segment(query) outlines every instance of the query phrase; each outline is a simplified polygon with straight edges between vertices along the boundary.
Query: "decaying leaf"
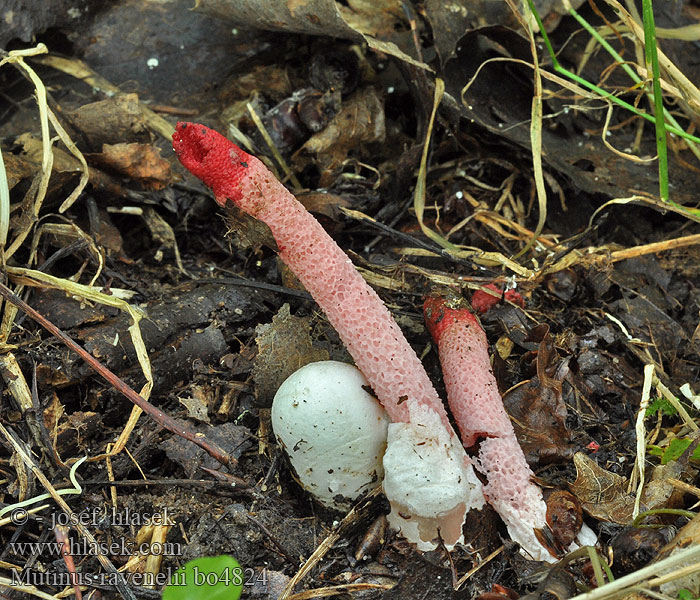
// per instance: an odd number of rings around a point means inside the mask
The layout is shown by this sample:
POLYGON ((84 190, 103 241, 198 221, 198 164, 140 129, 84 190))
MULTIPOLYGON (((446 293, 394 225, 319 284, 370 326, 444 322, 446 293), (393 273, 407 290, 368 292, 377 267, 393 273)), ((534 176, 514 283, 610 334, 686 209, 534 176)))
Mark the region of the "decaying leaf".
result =
MULTIPOLYGON (((181 465, 188 477, 197 477, 201 476, 200 467, 215 469, 220 468, 220 464, 201 448, 181 437, 174 435, 163 442, 160 446, 166 453, 169 459, 181 465)), ((190 427, 221 447, 231 456, 237 460, 241 455, 251 444, 249 438, 250 432, 248 428, 230 423, 224 423, 217 426, 195 425, 190 427)))
POLYGON ((277 251, 276 243, 268 226, 263 222, 249 215, 234 205, 230 204, 224 216, 228 230, 227 234, 238 248, 244 251, 252 250, 257 251, 264 245, 277 251))
POLYGON ((174 232, 171 227, 156 210, 151 207, 147 207, 143 213, 143 219, 155 241, 175 252, 179 267, 179 253, 174 232))
POLYGON ((368 35, 382 39, 389 39, 405 22, 405 17, 400 0, 348 0, 346 7, 341 3, 336 3, 344 21, 354 29, 368 35))
POLYGON ((284 31, 336 37, 366 43, 374 50, 388 54, 403 61, 431 71, 427 65, 411 57, 391 42, 378 39, 370 34, 386 28, 386 24, 396 20, 396 2, 388 1, 372 3, 374 11, 364 12, 368 3, 360 0, 349 1, 341 12, 341 3, 329 0, 198 0, 196 7, 204 12, 236 24, 257 29, 284 31), (371 19, 362 17, 371 14, 371 19))
POLYGON ((143 114, 139 107, 138 95, 134 94, 119 94, 119 95, 81 106, 71 113, 72 124, 83 134, 93 149, 99 149, 104 144, 113 144, 129 142, 145 142, 150 138, 143 114))
POLYGON ((96 412, 88 411, 76 411, 67 415, 63 405, 60 401, 58 395, 53 393, 50 404, 43 411, 44 424, 54 442, 56 448, 59 448, 61 453, 68 456, 77 451, 87 438, 92 437, 102 424, 102 416, 96 412))
POLYGON ((526 340, 539 342, 537 357, 537 376, 514 387, 504 395, 504 406, 513 420, 515 430, 529 464, 542 464, 570 458, 572 452, 571 435, 566 426, 567 409, 562 397, 562 381, 568 372, 568 362, 561 360, 556 351, 548 327, 544 325, 532 330, 526 340))
POLYGON ((153 189, 161 189, 171 181, 171 172, 170 163, 161 156, 160 150, 149 144, 131 143, 118 143, 116 144, 103 144, 102 152, 96 159, 105 166, 121 174, 140 181, 146 186, 153 189))
POLYGON ((338 195, 325 192, 317 192, 313 193, 299 195, 298 199, 309 212, 323 215, 335 220, 339 220, 340 211, 339 207, 350 207, 350 202, 345 198, 338 195))
MULTIPOLYGON (((80 176, 81 170, 80 162, 68 152, 55 146, 52 150, 54 156, 52 174, 49 187, 49 194, 80 176)), ((17 137, 16 141, 22 145, 24 153, 23 157, 35 166, 35 172, 40 172, 41 168, 43 148, 42 141, 31 134, 27 133, 17 137)), ((120 182, 115 178, 93 167, 89 167, 89 181, 92 186, 103 191, 109 191, 117 195, 123 194, 120 182)))
POLYGON ((627 481, 622 477, 604 469, 584 454, 579 452, 574 455, 574 462, 577 472, 577 478, 571 486, 571 490, 581 502, 583 510, 596 519, 625 525, 631 523, 634 507, 634 497, 626 492, 627 481))
POLYGON ((187 409, 188 417, 210 424, 210 420, 208 414, 208 406, 211 399, 211 391, 204 386, 199 386, 190 387, 190 396, 178 398, 180 402, 187 409))
POLYGON ((319 166, 323 172, 319 186, 324 187, 333 182, 333 171, 339 168, 351 150, 362 143, 381 142, 385 136, 385 119, 383 103, 377 92, 372 88, 366 88, 357 92, 344 102, 340 111, 323 130, 311 137, 302 147, 298 154, 303 153, 314 155, 319 166))
POLYGON ((96 243, 107 251, 109 255, 123 256, 123 239, 119 230, 112 221, 107 211, 103 209, 98 209, 92 232, 96 243))
POLYGON ((51 435, 53 435, 57 429, 60 421, 65 412, 65 409, 58 398, 57 394, 53 393, 49 405, 44 409, 43 413, 44 425, 51 435))
POLYGON ((681 461, 672 461, 664 465, 659 465, 654 468, 650 480, 644 485, 642 500, 649 510, 664 508, 680 508, 684 507, 683 492, 673 485, 671 481, 693 481, 698 471, 687 465, 683 465, 681 461))
POLYGON ((290 306, 285 303, 273 318, 272 323, 260 325, 256 328, 258 353, 254 362, 253 375, 257 400, 262 406, 270 406, 275 393, 284 380, 295 371, 309 363, 329 359, 328 351, 313 347, 311 340, 309 319, 290 315, 290 306))
POLYGON ((36 173, 35 166, 28 160, 20 156, 10 153, 6 153, 3 157, 8 185, 8 189, 11 190, 21 181, 36 173))

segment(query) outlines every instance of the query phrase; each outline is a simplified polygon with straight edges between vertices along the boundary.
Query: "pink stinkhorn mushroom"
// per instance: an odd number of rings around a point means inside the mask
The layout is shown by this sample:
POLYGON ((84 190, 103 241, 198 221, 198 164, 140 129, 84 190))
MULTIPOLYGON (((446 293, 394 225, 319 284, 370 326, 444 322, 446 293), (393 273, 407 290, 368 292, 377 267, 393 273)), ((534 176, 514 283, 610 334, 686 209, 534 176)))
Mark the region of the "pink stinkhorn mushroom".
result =
POLYGON ((385 477, 384 488, 392 506, 390 522, 422 549, 435 547, 433 541, 439 533, 448 547, 461 540, 461 530, 467 510, 483 505, 481 487, 464 450, 450 424, 443 405, 420 361, 376 292, 370 288, 345 254, 319 224, 258 159, 246 153, 220 134, 199 124, 178 123, 173 139, 173 146, 182 164, 213 190, 217 202, 224 208, 228 199, 240 209, 267 224, 277 244, 279 255, 307 289, 325 313, 390 417, 388 444, 384 459, 385 477))
POLYGON ((535 559, 552 561, 556 560, 538 540, 534 530, 546 527, 546 507, 540 488, 530 481, 533 474, 527 463, 503 404, 489 360, 487 338, 475 316, 469 311, 463 299, 454 297, 430 296, 425 300, 424 313, 428 328, 437 345, 450 408, 462 437, 465 446, 471 447, 479 443, 478 461, 474 465, 488 479, 483 491, 486 499, 496 510, 506 524, 512 539, 518 542, 525 551, 535 559))

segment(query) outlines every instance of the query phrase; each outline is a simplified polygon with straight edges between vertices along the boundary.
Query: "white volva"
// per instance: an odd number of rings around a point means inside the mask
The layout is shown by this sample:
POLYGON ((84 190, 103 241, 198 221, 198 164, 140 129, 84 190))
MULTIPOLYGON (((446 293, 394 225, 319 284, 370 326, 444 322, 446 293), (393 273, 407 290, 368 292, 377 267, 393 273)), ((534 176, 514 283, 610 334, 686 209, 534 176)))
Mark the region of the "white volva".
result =
POLYGON ((389 427, 389 448, 384 457, 385 478, 384 491, 393 508, 388 518, 391 526, 400 530, 402 535, 421 550, 433 550, 436 546, 436 540, 440 537, 449 550, 457 543, 463 542, 462 529, 466 514, 472 508, 480 509, 485 504, 481 485, 459 440, 440 425, 440 417, 430 407, 419 406, 411 409, 410 423, 392 423, 389 427))

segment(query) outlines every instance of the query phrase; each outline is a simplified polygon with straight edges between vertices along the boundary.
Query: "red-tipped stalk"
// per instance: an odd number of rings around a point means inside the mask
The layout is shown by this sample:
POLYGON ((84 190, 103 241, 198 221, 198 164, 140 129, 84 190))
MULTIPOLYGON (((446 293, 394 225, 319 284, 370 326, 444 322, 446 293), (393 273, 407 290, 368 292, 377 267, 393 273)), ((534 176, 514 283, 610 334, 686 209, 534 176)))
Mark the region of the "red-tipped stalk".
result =
POLYGON ((323 310, 394 423, 390 426, 388 448, 385 457, 385 490, 392 504, 393 524, 418 536, 414 541, 429 543, 439 530, 450 545, 461 537, 461 527, 466 511, 482 499, 480 487, 473 473, 470 462, 452 429, 442 403, 418 358, 380 298, 356 270, 347 256, 318 223, 257 158, 246 153, 217 132, 198 124, 178 123, 173 139, 173 146, 182 164, 212 189, 219 204, 225 207, 227 198, 245 212, 266 223, 275 239, 281 258, 296 275, 323 310), (415 451, 404 455, 406 442, 412 444, 415 451), (433 455, 414 458, 428 449, 433 455))
POLYGON ((510 420, 504 409, 489 359, 487 338, 479 323, 461 298, 437 296, 428 297, 425 301, 424 314, 428 328, 437 345, 450 407, 465 445, 469 448, 480 441, 478 459, 474 466, 486 476, 488 483, 484 487, 484 494, 487 500, 496 510, 507 525, 510 535, 534 558, 540 560, 555 560, 538 541, 533 529, 545 527, 546 506, 540 489, 531 482, 532 473, 518 443, 510 420))
POLYGON ((444 381, 448 394, 448 401, 461 435, 463 444, 467 447, 473 446, 478 439, 485 437, 502 437, 513 434, 513 428, 509 417, 505 411, 491 367, 486 336, 476 318, 467 308, 465 303, 459 299, 431 296, 425 299, 424 311, 427 327, 438 346, 444 381))

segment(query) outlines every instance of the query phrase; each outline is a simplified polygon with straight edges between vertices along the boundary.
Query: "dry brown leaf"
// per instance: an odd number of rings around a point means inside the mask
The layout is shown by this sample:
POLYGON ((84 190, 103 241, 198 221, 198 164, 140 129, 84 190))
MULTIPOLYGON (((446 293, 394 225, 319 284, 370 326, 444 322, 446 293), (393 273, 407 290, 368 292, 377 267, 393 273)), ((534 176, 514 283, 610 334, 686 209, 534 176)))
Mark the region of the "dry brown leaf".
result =
POLYGON ((170 162, 161 157, 160 149, 148 144, 130 143, 120 143, 116 144, 103 144, 102 153, 96 157, 102 164, 122 174, 141 181, 148 187, 155 189, 160 189, 170 183, 172 176, 170 162))
POLYGON ((84 105, 71 113, 71 122, 85 137, 93 149, 99 149, 104 144, 115 144, 127 142, 143 142, 148 141, 149 135, 143 114, 136 94, 121 94, 114 97, 84 105))
MULTIPOLYGON (((69 153, 62 149, 54 146, 52 150, 54 158, 51 178, 49 188, 49 193, 70 182, 81 175, 81 166, 79 161, 69 153)), ((42 161, 43 145, 41 140, 28 133, 18 136, 16 141, 22 145, 25 159, 35 166, 36 172, 40 172, 42 161)), ((98 169, 89 167, 89 181, 92 186, 103 191, 109 191, 117 195, 122 195, 123 191, 119 182, 114 178, 98 169)))
POLYGON ((98 216, 92 232, 96 243, 107 250, 108 255, 123 256, 123 239, 119 230, 113 223, 107 211, 103 209, 98 209, 98 216))
POLYGON ((69 456, 79 450, 80 446, 102 426, 102 415, 92 411, 77 411, 67 414, 57 394, 53 393, 50 403, 43 411, 43 420, 46 428, 60 453, 69 456))
POLYGON ((684 504, 683 499, 684 493, 673 485, 672 481, 692 481, 698 472, 687 465, 683 466, 680 461, 671 461, 664 465, 657 465, 652 472, 651 479, 644 485, 642 500, 648 510, 666 508, 682 508, 684 504))
POLYGON ((347 6, 337 2, 338 10, 347 24, 364 34, 384 39, 391 38, 395 32, 403 25, 406 29, 405 17, 400 0, 348 0, 347 6))
POLYGON ((310 334, 310 319, 290 316, 290 306, 285 303, 273 318, 272 323, 259 325, 256 329, 258 353, 254 361, 253 376, 257 400, 260 405, 270 406, 275 393, 284 380, 295 371, 309 363, 329 359, 328 351, 313 347, 310 334))
POLYGON ((8 152, 3 157, 8 185, 8 189, 12 190, 19 182, 31 176, 37 172, 35 164, 24 158, 8 152))
POLYGON ((322 192, 313 192, 311 193, 298 195, 297 198, 308 211, 314 213, 324 215, 336 221, 339 220, 340 212, 339 207, 349 208, 351 204, 348 200, 341 196, 334 194, 322 192))
POLYGON ((504 396, 504 405, 513 422, 517 437, 530 464, 543 464, 570 459, 572 453, 571 434, 566 426, 567 410, 562 397, 562 380, 568 372, 568 363, 561 360, 554 347, 548 326, 542 324, 531 331, 526 339, 540 343, 537 354, 537 376, 510 389, 504 396))
POLYGON ((188 417, 210 424, 210 420, 208 414, 208 405, 211 398, 211 391, 203 386, 193 386, 190 390, 190 397, 178 398, 181 404, 187 409, 188 417))
POLYGON ((634 497, 626 492, 627 483, 626 479, 602 468, 594 461, 581 452, 574 455, 574 461, 577 471, 577 478, 571 486, 571 490, 581 502, 583 510, 595 518, 601 520, 626 525, 633 521, 634 497))
POLYGON ((43 414, 44 424, 49 433, 53 435, 61 419, 65 412, 65 409, 59 400, 57 395, 53 392, 50 404, 44 409, 43 414))

